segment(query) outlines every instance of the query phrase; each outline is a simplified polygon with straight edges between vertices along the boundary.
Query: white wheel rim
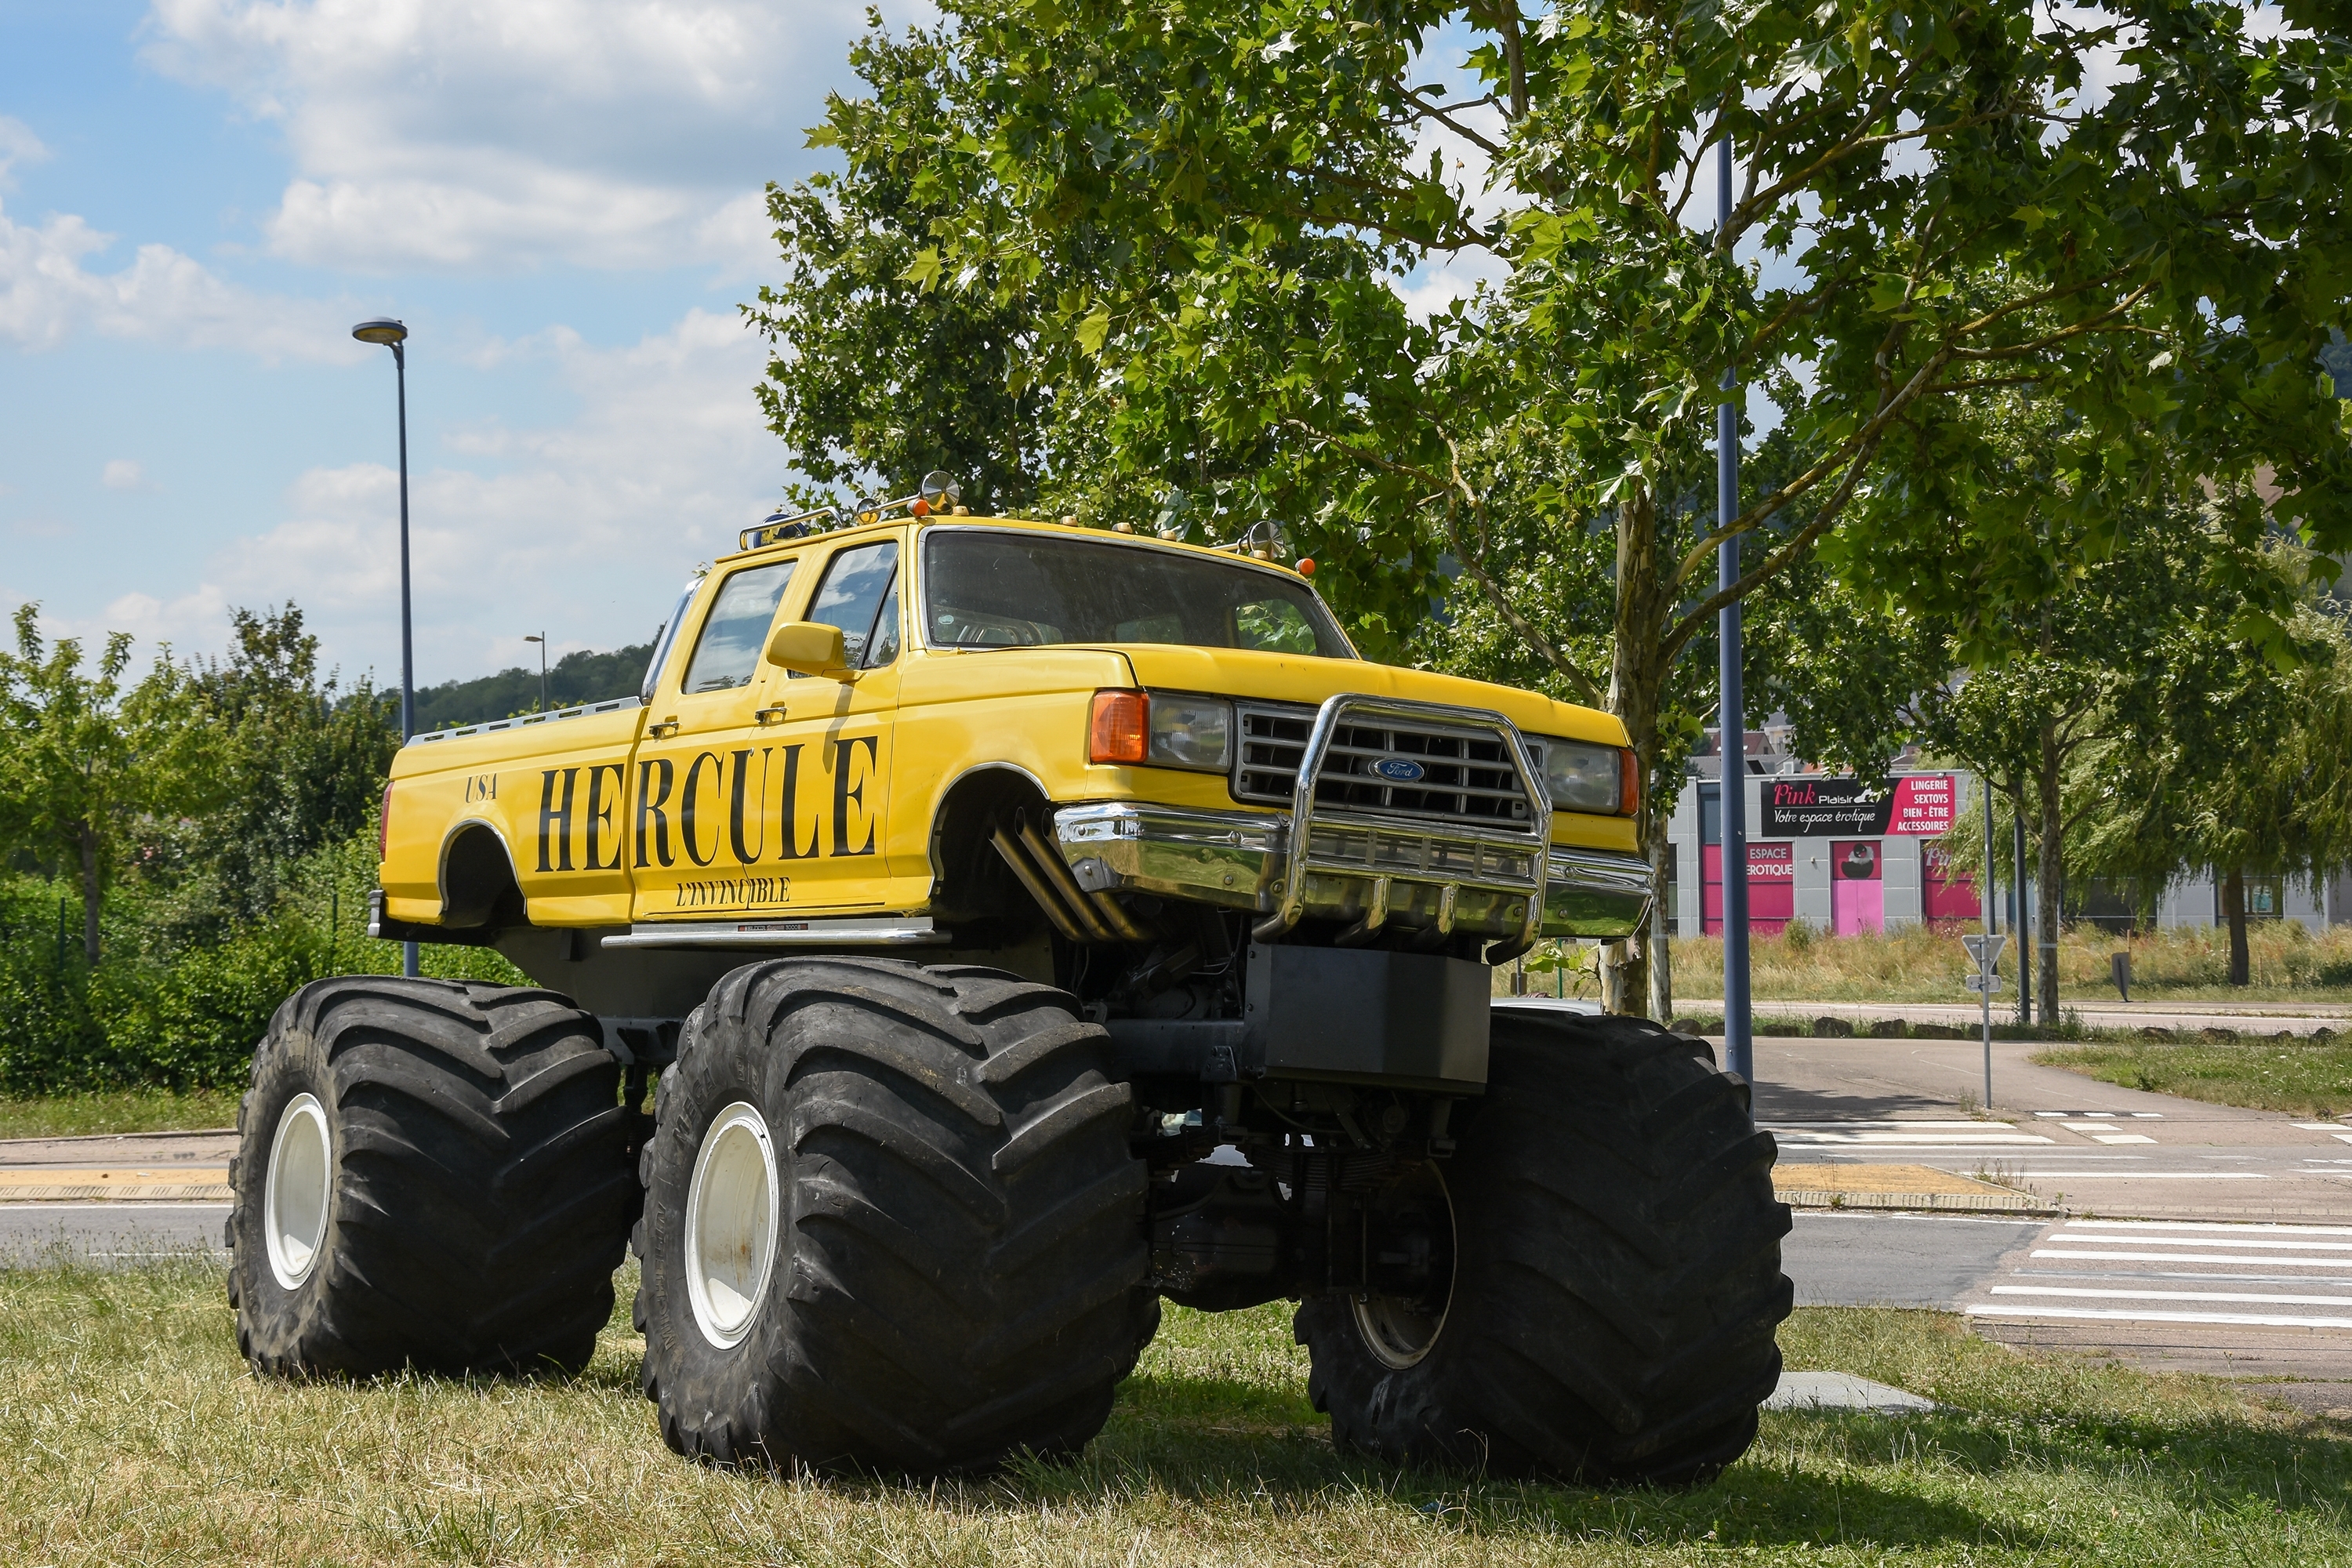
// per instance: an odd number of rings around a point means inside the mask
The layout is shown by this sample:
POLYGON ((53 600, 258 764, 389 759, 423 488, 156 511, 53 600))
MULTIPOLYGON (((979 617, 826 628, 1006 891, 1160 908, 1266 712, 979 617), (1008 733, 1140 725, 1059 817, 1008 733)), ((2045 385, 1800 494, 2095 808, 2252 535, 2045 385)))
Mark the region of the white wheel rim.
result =
POLYGON ((780 1188, 771 1132, 757 1108, 740 1100, 723 1109, 707 1130, 698 1151, 688 1194, 684 1248, 688 1295, 698 1327, 712 1346, 726 1350, 742 1342, 754 1323, 772 1270, 778 1234, 780 1188))
POLYGON ((324 1107, 315 1096, 306 1092, 294 1097, 282 1110, 271 1143, 263 1203, 266 1247, 272 1273, 283 1289, 297 1289, 313 1272, 322 1247, 329 1218, 333 1173, 331 1136, 324 1107))

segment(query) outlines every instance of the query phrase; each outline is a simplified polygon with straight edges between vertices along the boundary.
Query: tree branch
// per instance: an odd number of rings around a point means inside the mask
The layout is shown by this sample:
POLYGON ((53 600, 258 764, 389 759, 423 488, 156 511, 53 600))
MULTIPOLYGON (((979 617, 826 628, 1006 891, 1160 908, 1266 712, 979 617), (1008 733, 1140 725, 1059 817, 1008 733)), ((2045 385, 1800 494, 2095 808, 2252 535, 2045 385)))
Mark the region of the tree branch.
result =
POLYGON ((1730 523, 1706 535, 1683 557, 1670 581, 1679 584, 1688 580, 1724 542, 1754 530, 1792 500, 1809 491, 1843 464, 1858 460, 1894 418, 1921 393, 1923 384, 1947 363, 1947 353, 1940 351, 1929 358, 1900 392, 1891 395, 1874 416, 1833 452, 1743 512, 1730 523))

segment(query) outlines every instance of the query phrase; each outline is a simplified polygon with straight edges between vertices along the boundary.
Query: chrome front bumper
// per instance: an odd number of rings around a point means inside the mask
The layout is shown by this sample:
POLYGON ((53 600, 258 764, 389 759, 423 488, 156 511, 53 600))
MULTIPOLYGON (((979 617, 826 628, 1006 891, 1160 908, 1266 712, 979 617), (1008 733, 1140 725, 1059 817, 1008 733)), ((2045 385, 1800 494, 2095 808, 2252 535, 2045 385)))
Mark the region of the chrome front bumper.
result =
MULTIPOLYGON (((1546 938, 1616 939, 1633 933, 1646 918, 1650 899, 1649 865, 1633 854, 1507 841, 1517 836, 1340 816, 1325 811, 1311 822, 1312 852, 1299 889, 1303 913, 1315 918, 1513 939, 1523 933, 1538 853, 1545 863, 1537 934, 1546 938)), ((1262 915, 1276 913, 1289 885, 1292 818, 1287 813, 1228 811, 1118 802, 1065 807, 1053 815, 1053 841, 1080 886, 1092 892, 1128 891, 1213 903, 1262 915)))

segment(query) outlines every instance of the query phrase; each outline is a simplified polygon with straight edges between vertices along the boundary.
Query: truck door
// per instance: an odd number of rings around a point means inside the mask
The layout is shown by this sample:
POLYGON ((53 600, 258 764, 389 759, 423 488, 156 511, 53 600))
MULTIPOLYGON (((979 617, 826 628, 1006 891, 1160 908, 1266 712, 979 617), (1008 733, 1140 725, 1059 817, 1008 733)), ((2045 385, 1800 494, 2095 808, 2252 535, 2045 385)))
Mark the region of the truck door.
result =
MULTIPOLYGON (((778 861, 793 879, 793 908, 847 913, 903 904, 888 883, 887 860, 893 725, 898 698, 904 639, 899 538, 869 539, 844 544, 812 570, 822 573, 799 618, 840 627, 854 679, 794 675, 781 681, 773 698, 786 711, 772 730, 770 795, 775 803, 778 861)), ((914 891, 918 901, 929 885, 926 879, 914 891)))
POLYGON ((771 822, 776 783, 770 763, 776 719, 772 694, 783 682, 782 672, 764 663, 761 653, 799 567, 798 556, 752 563, 731 569, 709 595, 699 624, 683 627, 658 680, 632 763, 628 796, 628 842, 635 920, 687 919, 783 909, 792 901, 789 878, 777 864, 778 837, 771 822))

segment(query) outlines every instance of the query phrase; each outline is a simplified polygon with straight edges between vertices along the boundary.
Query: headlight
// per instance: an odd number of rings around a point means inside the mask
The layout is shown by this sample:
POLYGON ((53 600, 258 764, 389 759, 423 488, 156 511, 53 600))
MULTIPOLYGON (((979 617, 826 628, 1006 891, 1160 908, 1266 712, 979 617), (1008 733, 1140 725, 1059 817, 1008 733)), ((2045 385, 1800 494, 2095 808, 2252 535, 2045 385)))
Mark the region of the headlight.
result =
POLYGON ((1219 772, 1224 772, 1230 765, 1233 718, 1231 704, 1213 698, 1155 691, 1149 693, 1149 751, 1150 762, 1160 765, 1219 772))
POLYGON ((1094 764, 1148 764, 1223 773, 1230 764, 1233 727, 1232 705, 1219 699, 1190 694, 1107 688, 1095 693, 1089 717, 1088 761, 1094 764))
POLYGON ((1537 737, 1546 785, 1553 810, 1615 816, 1624 810, 1624 752, 1616 748, 1549 737, 1537 737))

